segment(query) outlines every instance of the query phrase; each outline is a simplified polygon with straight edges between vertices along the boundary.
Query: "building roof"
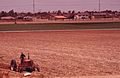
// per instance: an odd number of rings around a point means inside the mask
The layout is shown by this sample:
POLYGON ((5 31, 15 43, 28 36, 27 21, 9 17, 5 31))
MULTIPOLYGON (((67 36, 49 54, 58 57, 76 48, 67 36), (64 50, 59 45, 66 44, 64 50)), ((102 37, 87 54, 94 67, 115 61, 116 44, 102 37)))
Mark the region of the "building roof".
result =
POLYGON ((9 16, 5 16, 7 17, 1 17, 2 21, 3 20, 15 19, 16 18, 9 16))
POLYGON ((62 16, 53 16, 56 18, 63 19, 67 18, 68 17, 62 16))

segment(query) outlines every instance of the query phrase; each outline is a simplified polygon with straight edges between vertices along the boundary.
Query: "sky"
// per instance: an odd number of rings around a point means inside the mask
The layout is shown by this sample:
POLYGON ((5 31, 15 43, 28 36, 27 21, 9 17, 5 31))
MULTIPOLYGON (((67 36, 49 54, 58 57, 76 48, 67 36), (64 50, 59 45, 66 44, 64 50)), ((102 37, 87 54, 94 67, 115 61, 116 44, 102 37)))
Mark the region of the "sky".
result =
MULTIPOLYGON (((98 11, 99 9, 99 0, 34 0, 35 2, 35 12, 37 12, 42 11, 40 12, 47 11, 55 11, 59 10, 66 11, 66 12, 70 10, 81 11, 88 11, 86 10, 93 11, 98 11)), ((12 9, 17 12, 33 12, 33 0, 0 0, 0 11, 10 11, 12 9)), ((112 10, 116 11, 114 10, 120 11, 120 0, 100 0, 101 5, 100 9, 103 10, 112 10)))

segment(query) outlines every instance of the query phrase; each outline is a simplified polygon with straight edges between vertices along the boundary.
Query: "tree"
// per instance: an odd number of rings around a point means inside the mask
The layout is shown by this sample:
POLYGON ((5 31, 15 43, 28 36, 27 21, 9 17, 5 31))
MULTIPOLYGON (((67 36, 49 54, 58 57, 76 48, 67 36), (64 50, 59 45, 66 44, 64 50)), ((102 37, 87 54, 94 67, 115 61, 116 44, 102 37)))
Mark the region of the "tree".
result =
POLYGON ((15 15, 14 10, 10 10, 8 13, 9 16, 13 16, 14 18, 15 15))
POLYGON ((75 11, 73 9, 72 14, 75 14, 75 11))
POLYGON ((68 11, 68 14, 71 14, 71 11, 68 11))
POLYGON ((1 17, 7 16, 7 13, 5 11, 1 11, 0 16, 1 17))
POLYGON ((25 15, 30 16, 34 15, 30 12, 29 12, 25 15))
POLYGON ((61 10, 58 10, 57 13, 57 15, 62 15, 62 14, 61 10))

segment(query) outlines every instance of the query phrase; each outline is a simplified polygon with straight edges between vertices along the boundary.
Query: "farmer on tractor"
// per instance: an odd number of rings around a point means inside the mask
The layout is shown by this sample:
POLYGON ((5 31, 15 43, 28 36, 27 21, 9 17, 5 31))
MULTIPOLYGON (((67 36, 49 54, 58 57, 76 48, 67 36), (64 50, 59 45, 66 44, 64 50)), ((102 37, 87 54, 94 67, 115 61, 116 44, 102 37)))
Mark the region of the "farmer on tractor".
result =
POLYGON ((23 63, 25 56, 23 53, 23 51, 20 56, 21 61, 21 65, 23 63))

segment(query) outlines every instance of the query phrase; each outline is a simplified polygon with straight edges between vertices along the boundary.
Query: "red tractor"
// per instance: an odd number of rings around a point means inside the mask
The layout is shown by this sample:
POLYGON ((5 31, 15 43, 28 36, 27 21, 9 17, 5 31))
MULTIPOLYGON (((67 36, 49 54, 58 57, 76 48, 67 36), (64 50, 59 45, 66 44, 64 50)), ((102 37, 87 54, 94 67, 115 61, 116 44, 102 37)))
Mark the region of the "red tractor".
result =
POLYGON ((37 70, 39 73, 40 69, 39 71, 39 66, 35 64, 34 64, 33 60, 28 59, 25 59, 24 58, 23 63, 17 64, 16 60, 11 60, 10 69, 10 70, 15 71, 21 72, 25 71, 30 72, 37 70))

